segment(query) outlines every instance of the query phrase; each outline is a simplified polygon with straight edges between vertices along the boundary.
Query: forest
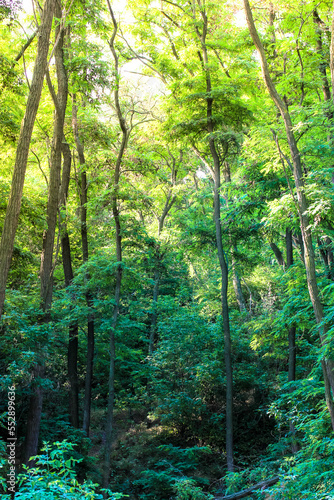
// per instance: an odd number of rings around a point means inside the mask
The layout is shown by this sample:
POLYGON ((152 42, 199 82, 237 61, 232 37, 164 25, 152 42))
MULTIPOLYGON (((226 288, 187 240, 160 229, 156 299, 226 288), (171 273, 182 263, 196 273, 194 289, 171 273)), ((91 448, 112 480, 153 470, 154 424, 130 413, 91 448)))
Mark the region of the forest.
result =
POLYGON ((0 495, 3 500, 110 499, 151 500, 334 499, 334 4, 325 0, 0 0, 0 446, 0 495))

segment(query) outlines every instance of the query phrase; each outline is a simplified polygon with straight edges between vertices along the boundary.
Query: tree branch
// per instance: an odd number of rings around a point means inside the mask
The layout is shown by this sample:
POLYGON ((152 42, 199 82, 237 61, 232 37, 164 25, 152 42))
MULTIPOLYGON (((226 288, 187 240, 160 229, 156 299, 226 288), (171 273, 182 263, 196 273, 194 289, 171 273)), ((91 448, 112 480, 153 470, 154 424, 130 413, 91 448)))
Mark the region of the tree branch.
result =
POLYGON ((275 484, 279 481, 280 477, 276 477, 271 479, 260 482, 249 488, 240 492, 232 494, 225 496, 218 496, 213 499, 216 500, 238 500, 245 497, 250 496, 250 495, 254 490, 259 489, 266 489, 266 488, 275 484))

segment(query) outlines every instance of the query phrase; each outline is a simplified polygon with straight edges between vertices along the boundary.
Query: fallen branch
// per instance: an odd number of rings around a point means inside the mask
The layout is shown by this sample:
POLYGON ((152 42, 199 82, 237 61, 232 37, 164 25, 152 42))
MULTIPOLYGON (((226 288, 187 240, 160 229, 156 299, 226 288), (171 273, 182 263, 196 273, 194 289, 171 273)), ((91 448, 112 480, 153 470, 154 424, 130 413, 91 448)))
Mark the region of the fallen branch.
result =
POLYGON ((264 489, 275 484, 279 481, 280 477, 274 477, 274 478, 260 482, 249 488, 240 492, 232 494, 225 496, 218 496, 213 499, 215 500, 237 500, 249 496, 254 490, 262 488, 264 489))

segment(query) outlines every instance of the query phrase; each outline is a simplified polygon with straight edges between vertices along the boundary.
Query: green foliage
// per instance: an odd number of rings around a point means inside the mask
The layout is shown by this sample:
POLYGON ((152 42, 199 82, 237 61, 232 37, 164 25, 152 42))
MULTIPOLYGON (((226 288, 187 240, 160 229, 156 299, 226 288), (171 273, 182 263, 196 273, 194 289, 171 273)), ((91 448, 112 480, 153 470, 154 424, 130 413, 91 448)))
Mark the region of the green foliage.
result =
MULTIPOLYGON (((320 346, 315 318, 307 287, 290 154, 283 123, 264 89, 254 49, 236 4, 212 0, 206 2, 129 0, 131 16, 117 13, 118 31, 115 43, 121 69, 120 102, 131 134, 123 157, 117 195, 122 240, 122 281, 119 314, 114 329, 115 275, 118 264, 115 251, 114 172, 122 140, 114 98, 115 74, 108 44, 113 28, 103 1, 81 0, 72 4, 64 28, 66 35, 65 63, 70 86, 64 137, 72 152, 72 167, 68 198, 59 215, 59 231, 54 251, 53 307, 48 316, 41 311, 38 271, 45 231, 49 165, 52 143, 54 106, 45 83, 34 130, 1 330, 1 437, 5 434, 7 386, 16 384, 19 446, 23 446, 29 400, 35 386, 41 386, 45 393, 40 438, 57 442, 58 449, 45 445, 35 467, 22 473, 17 498, 101 498, 101 490, 86 479, 100 480, 110 361, 109 342, 112 327, 115 339, 115 403, 111 479, 112 489, 142 500, 206 500, 218 489, 230 494, 279 473, 283 479, 273 490, 273 498, 323 499, 333 497, 333 442, 319 361, 325 356, 333 360, 334 313, 333 290, 333 99, 323 100, 326 70, 329 75, 330 1, 315 5, 311 2, 261 2, 261 10, 254 9, 272 76, 289 109, 302 161, 311 230, 315 247, 317 281, 324 310, 328 342, 320 346), (221 312, 221 278, 213 214, 212 140, 220 160, 222 185, 220 193, 222 239, 229 273, 228 297, 232 340, 235 472, 226 474, 225 439, 226 384, 221 312), (70 324, 78 323, 78 373, 80 421, 85 387, 88 317, 94 317, 95 343, 91 439, 68 424, 68 340, 70 324), (80 186, 84 170, 87 175, 89 259, 83 264, 80 186), (65 222, 71 245, 74 279, 65 289, 61 244, 64 228, 65 222), (296 325, 297 380, 288 384, 288 329, 296 325), (78 106, 79 137, 85 151, 85 165, 79 164, 72 124, 73 104, 78 106), (294 265, 286 268, 286 229, 293 231, 294 265), (32 380, 32 369, 42 356, 45 363, 45 378, 32 380), (274 242, 281 251, 285 266, 279 265, 271 248, 274 242), (240 287, 247 309, 239 310, 240 287), (153 336, 153 353, 147 354, 153 336), (208 104, 213 114, 208 121, 208 104)), ((32 19, 16 18, 20 2, 3 0, 0 4, 0 99, 1 225, 5 214, 20 124, 23 114, 36 48, 35 39, 17 65, 13 62, 33 28, 32 19)), ((52 57, 48 69, 56 90, 56 72, 52 57)), ((0 456, 5 458, 4 441, 0 441, 0 456)), ((263 498, 263 492, 254 492, 252 498, 263 498)))
MULTIPOLYGON (((281 397, 273 404, 273 408, 279 409, 278 420, 285 428, 288 421, 292 421, 295 427, 297 440, 301 446, 294 457, 288 456, 281 464, 282 481, 273 489, 273 499, 289 499, 298 497, 304 500, 332 498, 334 491, 334 480, 333 469, 334 465, 333 454, 334 441, 331 435, 329 419, 323 401, 323 385, 318 381, 319 371, 307 380, 292 384, 295 390, 290 390, 288 394, 283 392, 281 397)), ((291 438, 288 434, 284 446, 289 446, 291 438)), ((277 449, 278 453, 282 453, 282 449, 277 449)), ((272 454, 276 451, 273 447, 272 454)))
POLYGON ((199 487, 197 487, 194 481, 187 479, 178 480, 174 486, 174 489, 177 495, 176 494, 175 500, 209 500, 214 498, 213 495, 204 493, 199 487))
MULTIPOLYGON (((43 453, 35 457, 36 466, 30 469, 26 467, 24 472, 18 475, 17 480, 17 486, 15 497, 21 500, 31 499, 36 500, 43 500, 41 499, 53 500, 67 498, 71 500, 86 498, 92 500, 104 499, 103 494, 98 492, 98 485, 87 481, 78 482, 74 468, 75 464, 80 461, 71 456, 73 449, 73 444, 65 440, 61 442, 55 442, 52 446, 46 442, 42 449, 43 453)), ((116 500, 120 498, 124 498, 124 495, 107 491, 107 498, 111 500, 116 500)), ((1 497, 7 500, 12 496, 6 494, 1 497)))
POLYGON ((157 455, 155 461, 150 460, 149 464, 150 468, 142 471, 141 478, 135 481, 134 485, 143 487, 143 493, 140 494, 140 498, 145 499, 155 498, 163 500, 172 494, 173 490, 177 495, 176 498, 193 499, 200 499, 211 498, 211 496, 204 494, 198 484, 199 483, 205 484, 205 479, 197 476, 196 480, 189 475, 195 474, 196 468, 210 453, 210 449, 203 447, 181 448, 170 444, 159 446, 157 455))

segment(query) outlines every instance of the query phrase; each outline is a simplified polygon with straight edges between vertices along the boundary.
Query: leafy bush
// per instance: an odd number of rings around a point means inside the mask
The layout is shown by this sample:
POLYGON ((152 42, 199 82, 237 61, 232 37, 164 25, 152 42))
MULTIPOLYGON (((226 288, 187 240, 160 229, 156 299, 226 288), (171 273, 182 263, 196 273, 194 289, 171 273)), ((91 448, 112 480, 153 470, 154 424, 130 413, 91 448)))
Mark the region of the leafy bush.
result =
POLYGON ((174 486, 174 490, 177 494, 175 500, 209 500, 214 498, 213 495, 204 493, 196 484, 194 481, 187 479, 182 479, 177 481, 174 486))
MULTIPOLYGON (((74 465, 81 460, 72 458, 70 454, 73 450, 73 444, 65 440, 61 442, 55 442, 52 446, 46 443, 42 449, 44 453, 35 457, 36 467, 30 469, 26 466, 24 472, 18 475, 16 489, 15 498, 19 500, 61 500, 65 498, 69 500, 80 500, 84 498, 88 500, 103 500, 103 494, 98 492, 99 488, 98 485, 91 482, 85 482, 79 483, 74 472, 74 465)), ((124 497, 124 495, 107 490, 108 500, 116 500, 124 497)), ((5 490, 6 486, 6 482, 5 478, 1 478, 1 485, 5 490)), ((3 500, 12 498, 10 494, 2 495, 3 500)))

